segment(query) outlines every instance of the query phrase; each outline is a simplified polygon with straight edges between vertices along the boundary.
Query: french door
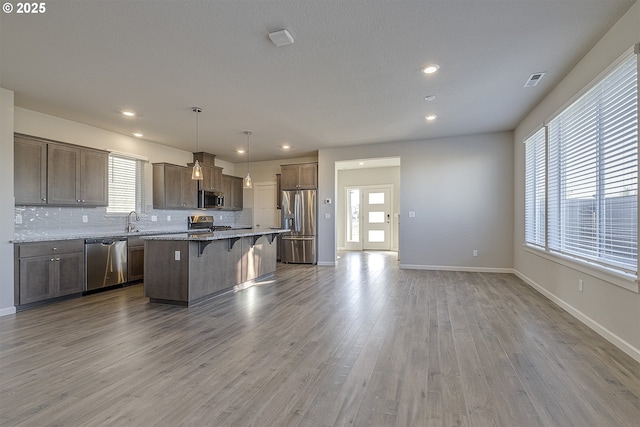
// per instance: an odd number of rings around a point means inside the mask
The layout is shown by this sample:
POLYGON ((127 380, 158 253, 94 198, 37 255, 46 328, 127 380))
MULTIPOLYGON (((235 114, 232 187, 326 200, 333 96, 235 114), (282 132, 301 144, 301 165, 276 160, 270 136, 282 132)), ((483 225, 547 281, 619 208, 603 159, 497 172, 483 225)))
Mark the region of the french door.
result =
POLYGON ((373 187, 368 186, 364 187, 346 187, 346 249, 355 250, 390 250, 391 246, 391 186, 379 186, 373 187))

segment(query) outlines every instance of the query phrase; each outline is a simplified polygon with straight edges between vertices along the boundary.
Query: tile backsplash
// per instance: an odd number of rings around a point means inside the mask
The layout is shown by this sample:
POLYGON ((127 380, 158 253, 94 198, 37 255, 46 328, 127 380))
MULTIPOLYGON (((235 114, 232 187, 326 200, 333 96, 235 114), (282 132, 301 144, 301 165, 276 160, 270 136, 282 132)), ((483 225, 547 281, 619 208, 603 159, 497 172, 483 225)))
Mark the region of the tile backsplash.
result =
MULTIPOLYGON (((81 236, 100 233, 111 234, 124 232, 127 224, 127 215, 117 214, 108 214, 105 207, 92 208, 16 206, 14 217, 14 240, 23 240, 32 238, 81 236)), ((145 211, 139 213, 140 221, 135 221, 132 214, 133 225, 140 231, 181 231, 187 229, 187 215, 213 215, 215 225, 246 226, 252 226, 252 209, 248 208, 238 212, 210 210, 155 210, 149 205, 145 211)))

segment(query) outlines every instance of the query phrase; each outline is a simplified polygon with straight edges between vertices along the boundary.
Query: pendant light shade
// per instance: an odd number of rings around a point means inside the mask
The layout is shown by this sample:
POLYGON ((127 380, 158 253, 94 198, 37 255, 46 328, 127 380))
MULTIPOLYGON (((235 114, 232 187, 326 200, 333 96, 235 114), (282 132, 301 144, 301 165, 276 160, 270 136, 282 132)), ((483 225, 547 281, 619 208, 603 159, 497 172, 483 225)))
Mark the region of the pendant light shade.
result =
MULTIPOLYGON (((195 163, 192 170, 192 180, 203 180, 203 175, 201 167, 197 159, 195 163)), ((196 146, 196 152, 198 152, 198 115, 203 110, 199 107, 192 107, 192 111, 194 112, 196 117, 195 124, 196 146)))
POLYGON ((249 155, 250 151, 249 138, 252 133, 251 131, 246 131, 244 132, 247 137, 246 151, 247 153, 247 176, 244 178, 243 183, 243 187, 246 189, 251 189, 253 188, 251 176, 250 178, 250 159, 249 155))

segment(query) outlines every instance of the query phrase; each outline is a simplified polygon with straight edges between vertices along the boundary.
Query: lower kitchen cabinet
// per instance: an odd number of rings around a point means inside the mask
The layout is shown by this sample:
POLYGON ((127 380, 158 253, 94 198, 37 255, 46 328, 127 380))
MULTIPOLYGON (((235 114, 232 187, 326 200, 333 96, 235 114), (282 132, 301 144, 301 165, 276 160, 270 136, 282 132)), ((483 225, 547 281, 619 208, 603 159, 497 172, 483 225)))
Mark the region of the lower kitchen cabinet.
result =
POLYGON ((128 237, 128 258, 127 262, 128 266, 128 280, 129 282, 141 280, 144 278, 144 240, 139 237, 128 237))
POLYGON ((84 289, 84 242, 80 240, 70 240, 68 241, 54 241, 43 243, 32 243, 16 244, 15 249, 16 279, 15 277, 15 304, 19 306, 58 297, 82 293, 84 289))

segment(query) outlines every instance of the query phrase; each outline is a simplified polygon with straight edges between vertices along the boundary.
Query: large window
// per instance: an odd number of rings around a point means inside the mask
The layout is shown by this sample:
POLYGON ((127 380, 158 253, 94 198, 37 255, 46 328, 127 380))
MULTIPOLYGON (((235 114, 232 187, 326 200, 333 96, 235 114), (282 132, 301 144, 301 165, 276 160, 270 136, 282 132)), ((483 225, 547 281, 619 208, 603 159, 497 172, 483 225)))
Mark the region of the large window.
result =
POLYGON ((128 213, 134 210, 141 213, 144 209, 144 196, 145 190, 144 179, 144 169, 146 161, 121 154, 111 153, 109 157, 109 204, 107 208, 107 213, 128 213))
POLYGON ((525 239, 528 244, 542 246, 547 250, 637 275, 638 247, 638 61, 636 55, 629 53, 577 100, 549 120, 545 127, 525 141, 526 170, 525 183, 525 239))

